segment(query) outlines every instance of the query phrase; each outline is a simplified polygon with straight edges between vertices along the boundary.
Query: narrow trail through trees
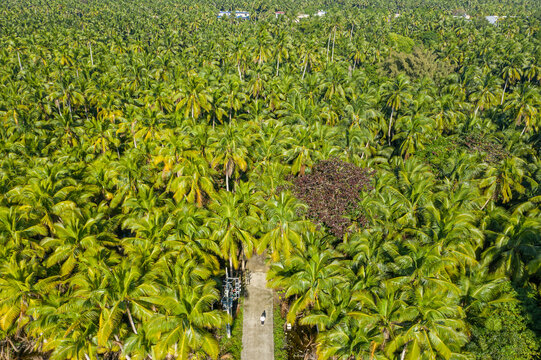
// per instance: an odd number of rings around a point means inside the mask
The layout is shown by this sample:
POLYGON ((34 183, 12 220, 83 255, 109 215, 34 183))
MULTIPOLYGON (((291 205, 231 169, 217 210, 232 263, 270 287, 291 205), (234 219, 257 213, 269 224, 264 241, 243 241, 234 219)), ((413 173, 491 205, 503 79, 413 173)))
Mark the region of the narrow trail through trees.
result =
POLYGON ((247 267, 251 274, 250 282, 247 286, 246 295, 244 301, 243 336, 242 337, 243 349, 241 355, 241 360, 274 360, 273 319, 273 296, 272 289, 267 288, 266 274, 267 270, 263 256, 253 256, 247 263, 247 267), (264 325, 261 325, 260 317, 264 311, 266 315, 264 325))

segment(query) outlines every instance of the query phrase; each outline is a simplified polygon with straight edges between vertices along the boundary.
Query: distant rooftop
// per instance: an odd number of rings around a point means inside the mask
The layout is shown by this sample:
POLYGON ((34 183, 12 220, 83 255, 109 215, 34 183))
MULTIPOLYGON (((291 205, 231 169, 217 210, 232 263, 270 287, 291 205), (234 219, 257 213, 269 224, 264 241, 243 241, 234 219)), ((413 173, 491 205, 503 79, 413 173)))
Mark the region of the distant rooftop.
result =
POLYGON ((500 19, 506 18, 506 16, 498 16, 492 15, 494 16, 485 16, 485 18, 490 24, 495 25, 496 25, 497 21, 500 19))
MULTIPOLYGON (((241 11, 235 11, 234 14, 235 18, 248 19, 250 18, 250 16, 249 12, 241 11)), ((221 11, 219 12, 218 13, 218 18, 224 17, 226 16, 228 17, 232 15, 232 12, 230 11, 221 11)))

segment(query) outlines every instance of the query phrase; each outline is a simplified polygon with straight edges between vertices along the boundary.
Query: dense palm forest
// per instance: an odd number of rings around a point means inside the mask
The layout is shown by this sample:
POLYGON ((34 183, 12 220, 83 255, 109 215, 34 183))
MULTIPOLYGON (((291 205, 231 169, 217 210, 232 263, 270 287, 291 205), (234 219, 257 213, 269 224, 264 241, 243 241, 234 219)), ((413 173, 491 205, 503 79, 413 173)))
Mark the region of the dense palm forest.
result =
POLYGON ((535 359, 541 357, 541 13, 538 1, 356 0, 326 1, 82 0, 2 0, 0 12, 0 359, 201 359, 232 358, 220 346, 220 332, 231 319, 220 305, 225 269, 242 273, 246 259, 258 252, 269 259, 268 279, 282 301, 280 307, 289 324, 310 329, 315 344, 304 356, 311 359, 535 359), (249 10, 251 19, 216 18, 219 10, 249 10), (297 19, 299 13, 313 14, 323 8, 326 16, 297 19), (487 15, 502 16, 495 25, 484 20, 487 15))

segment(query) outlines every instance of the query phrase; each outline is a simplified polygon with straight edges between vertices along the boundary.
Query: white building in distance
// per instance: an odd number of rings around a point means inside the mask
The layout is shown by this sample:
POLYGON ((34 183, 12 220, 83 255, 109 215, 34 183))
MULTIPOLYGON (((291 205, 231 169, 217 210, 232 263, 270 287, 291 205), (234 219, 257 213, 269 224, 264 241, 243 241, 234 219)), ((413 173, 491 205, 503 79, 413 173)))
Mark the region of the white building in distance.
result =
POLYGON ((248 12, 242 11, 236 11, 235 13, 235 17, 241 19, 250 19, 250 14, 248 12))

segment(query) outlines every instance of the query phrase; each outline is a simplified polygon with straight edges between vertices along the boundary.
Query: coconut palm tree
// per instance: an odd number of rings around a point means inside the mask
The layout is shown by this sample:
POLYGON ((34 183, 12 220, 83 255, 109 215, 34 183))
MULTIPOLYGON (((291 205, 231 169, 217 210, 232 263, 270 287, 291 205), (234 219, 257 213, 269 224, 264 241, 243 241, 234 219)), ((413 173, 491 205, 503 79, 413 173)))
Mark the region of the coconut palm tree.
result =
POLYGON ((346 279, 340 275, 339 268, 339 262, 333 258, 338 255, 329 250, 322 251, 315 246, 311 246, 304 252, 298 252, 290 258, 278 263, 271 268, 268 277, 272 286, 283 288, 285 292, 285 297, 293 297, 287 318, 288 322, 295 323, 297 316, 303 311, 313 307, 317 310, 323 307, 328 303, 332 288, 346 279))
POLYGON ((448 297, 444 297, 441 292, 428 289, 424 287, 417 287, 414 292, 412 306, 405 311, 411 323, 408 329, 391 341, 386 350, 387 355, 390 356, 399 350, 402 357, 412 359, 418 358, 435 359, 439 357, 450 359, 468 340, 465 324, 462 318, 461 308, 450 302, 448 297))
MULTIPOLYGON (((234 359, 242 356, 221 339, 219 328, 231 320, 217 307, 224 273, 241 267, 252 253, 268 254, 269 284, 287 294, 280 305, 297 329, 309 329, 310 356, 328 359, 446 359, 488 357, 478 342, 490 331, 490 357, 536 358, 535 331, 541 259, 539 246, 541 175, 539 122, 540 84, 538 2, 489 4, 485 1, 470 0, 479 13, 509 14, 495 26, 452 18, 441 1, 428 0, 427 7, 418 7, 415 1, 364 3, 345 1, 328 6, 318 0, 305 7, 301 1, 224 4, 221 10, 249 9, 251 20, 216 19, 216 4, 200 1, 4 1, 0 5, 0 244, 0 357, 67 359, 210 359, 229 352, 234 359), (315 211, 294 197, 295 187, 322 161, 336 158, 367 169, 371 183, 347 209, 345 216, 353 223, 339 239, 307 218, 315 211), (388 78, 382 61, 399 47, 406 51, 422 42, 435 56, 412 49, 412 54, 397 54, 396 76, 388 78), (327 6, 327 15, 297 20, 296 16, 327 6), (423 68, 423 78, 406 78, 409 69, 423 68), (272 9, 281 9, 288 14, 275 20, 272 9), (505 312, 512 321, 498 321, 505 312)), ((322 202, 318 214, 328 210, 322 202)))
POLYGON ((0 280, 0 309, 2 309, 0 320, 0 328, 6 334, 20 334, 24 327, 30 319, 28 309, 39 303, 43 293, 54 287, 57 281, 57 277, 51 277, 40 279, 38 274, 44 271, 40 264, 35 261, 23 259, 19 259, 17 255, 13 254, 10 258, 4 260, 1 267, 3 276, 0 280))
POLYGON ((39 236, 46 236, 48 233, 46 227, 40 224, 31 225, 35 222, 29 220, 22 210, 15 207, 11 207, 9 208, 0 208, 0 237, 2 246, 8 248, 12 251, 16 251, 25 256, 31 258, 35 255, 43 253, 43 250, 35 239, 39 236))
POLYGON ((246 171, 248 167, 248 162, 246 161, 247 149, 250 143, 249 139, 244 135, 251 130, 249 124, 241 127, 235 121, 225 125, 224 134, 215 134, 218 136, 212 140, 214 140, 215 155, 212 161, 212 167, 219 165, 222 167, 226 180, 226 190, 230 192, 229 180, 234 175, 238 178, 240 171, 246 171))
POLYGON ((180 84, 180 92, 175 97, 176 107, 176 111, 183 111, 184 117, 191 117, 193 120, 200 117, 202 110, 209 111, 211 110, 211 97, 207 90, 203 79, 195 74, 190 74, 186 80, 186 84, 180 84))
POLYGON ((69 275, 76 267, 79 260, 83 257, 91 256, 106 246, 112 246, 116 245, 116 237, 107 231, 100 222, 102 215, 95 216, 88 210, 79 212, 72 211, 65 213, 61 218, 61 222, 53 224, 53 232, 52 236, 47 237, 42 240, 40 245, 49 253, 46 263, 47 267, 60 266, 60 273, 63 275, 69 275))
POLYGON ((233 274, 233 269, 237 269, 239 265, 239 257, 242 263, 242 267, 244 270, 244 256, 251 257, 256 246, 256 240, 254 236, 259 229, 260 225, 260 221, 258 217, 249 213, 248 204, 243 202, 241 197, 228 191, 221 191, 216 197, 214 202, 209 206, 213 216, 209 220, 209 226, 212 230, 211 236, 219 245, 223 258, 229 261, 230 270, 233 274))
POLYGON ((517 125, 525 124, 521 134, 522 136, 526 131, 533 130, 537 130, 539 125, 539 119, 538 108, 541 103, 541 99, 536 91, 527 84, 521 84, 517 91, 513 92, 503 109, 507 110, 511 110, 517 125))
POLYGON ((288 193, 282 192, 271 197, 265 207, 265 218, 267 226, 262 229, 264 233, 257 245, 257 249, 258 253, 262 253, 266 248, 271 251, 273 260, 278 261, 282 255, 287 259, 294 249, 304 250, 303 232, 312 230, 313 226, 307 220, 298 219, 297 214, 306 207, 299 203, 288 193))
POLYGON ((500 196, 503 203, 509 202, 513 197, 513 192, 521 194, 526 190, 522 182, 529 177, 524 173, 524 161, 520 158, 512 156, 502 160, 500 164, 493 166, 489 165, 486 170, 484 175, 479 184, 480 188, 484 190, 487 197, 487 201, 483 204, 482 209, 486 207, 490 200, 497 200, 500 196))
POLYGON ((181 265, 177 263, 164 273, 166 283, 170 284, 162 294, 147 297, 146 301, 163 309, 162 313, 154 315, 148 324, 150 337, 157 340, 154 349, 157 356, 164 357, 168 354, 182 358, 189 358, 189 354, 200 351, 214 359, 218 357, 218 343, 212 335, 210 329, 222 327, 225 323, 226 317, 222 311, 212 310, 212 304, 219 299, 219 294, 216 288, 214 281, 209 279, 211 272, 198 271, 198 265, 194 264, 181 265), (190 273, 193 275, 186 278, 185 273, 190 273))
POLYGON ((400 75, 392 82, 388 82, 383 85, 381 90, 382 92, 382 97, 385 102, 385 107, 391 110, 391 113, 389 119, 387 135, 388 143, 391 144, 391 137, 393 125, 393 118, 396 112, 402 108, 411 98, 411 94, 409 93, 410 87, 410 82, 408 78, 404 75, 400 75))
POLYGON ((192 160, 186 160, 178 164, 172 168, 175 174, 171 176, 167 187, 169 191, 173 193, 173 198, 180 203, 185 199, 189 202, 194 203, 199 207, 202 207, 206 196, 213 197, 215 194, 214 184, 212 176, 214 172, 207 162, 199 157, 196 157, 192 160))
POLYGON ((487 221, 488 224, 494 226, 487 229, 487 235, 490 236, 489 242, 490 246, 485 249, 484 256, 484 265, 489 267, 498 274, 503 274, 514 280, 520 280, 527 276, 526 267, 529 261, 536 259, 541 251, 539 245, 539 229, 541 225, 538 218, 526 218, 517 214, 495 213, 494 218, 487 221))

